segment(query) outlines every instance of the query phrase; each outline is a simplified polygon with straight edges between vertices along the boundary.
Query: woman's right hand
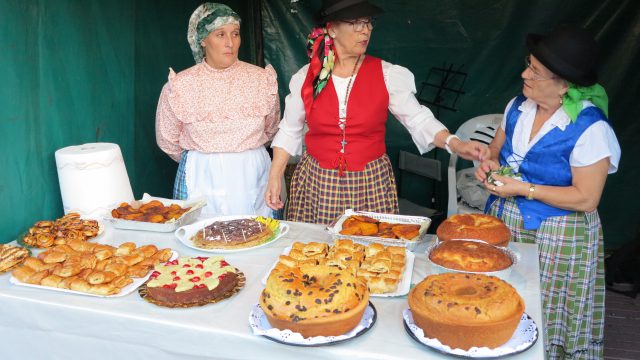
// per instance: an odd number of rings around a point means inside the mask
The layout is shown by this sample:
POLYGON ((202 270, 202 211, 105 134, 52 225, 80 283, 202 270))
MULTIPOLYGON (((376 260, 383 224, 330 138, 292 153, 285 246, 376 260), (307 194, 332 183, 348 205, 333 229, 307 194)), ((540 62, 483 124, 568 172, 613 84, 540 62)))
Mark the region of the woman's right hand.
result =
POLYGON ((282 201, 280 196, 282 187, 282 181, 280 177, 274 178, 270 176, 269 180, 267 184, 265 195, 265 201, 268 207, 274 210, 277 210, 283 208, 284 204, 282 201))
POLYGON ((487 159, 487 160, 482 161, 480 165, 476 170, 475 175, 476 178, 483 183, 486 181, 487 177, 487 173, 492 170, 497 170, 501 167, 497 161, 491 159, 487 159))

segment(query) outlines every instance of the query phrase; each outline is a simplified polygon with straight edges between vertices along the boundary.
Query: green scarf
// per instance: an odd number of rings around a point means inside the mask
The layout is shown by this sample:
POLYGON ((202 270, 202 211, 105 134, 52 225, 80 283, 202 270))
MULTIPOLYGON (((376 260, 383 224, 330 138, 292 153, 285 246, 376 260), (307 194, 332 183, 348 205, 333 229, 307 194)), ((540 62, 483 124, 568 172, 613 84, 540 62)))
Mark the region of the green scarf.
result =
POLYGON ((562 106, 570 118, 572 122, 575 122, 579 114, 582 110, 582 100, 590 100, 594 105, 602 110, 608 118, 608 97, 604 88, 597 83, 591 86, 585 87, 580 86, 567 82, 569 86, 567 93, 566 92, 562 99, 562 106))

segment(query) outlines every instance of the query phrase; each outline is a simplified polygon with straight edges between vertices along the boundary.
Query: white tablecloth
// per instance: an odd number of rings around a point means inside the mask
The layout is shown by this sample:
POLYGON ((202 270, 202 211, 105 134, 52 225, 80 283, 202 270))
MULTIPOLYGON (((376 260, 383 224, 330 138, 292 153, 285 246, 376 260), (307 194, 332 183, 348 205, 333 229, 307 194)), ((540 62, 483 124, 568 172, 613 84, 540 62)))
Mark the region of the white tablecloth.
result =
MULTIPOLYGON (((360 359, 414 359, 418 358, 445 359, 450 357, 437 353, 417 343, 408 336, 403 327, 402 311, 408 307, 406 297, 394 298, 371 298, 378 312, 377 322, 365 335, 337 345, 308 348, 283 345, 252 334, 248 324, 249 311, 256 302, 263 287, 261 280, 283 249, 295 241, 332 241, 322 226, 290 222, 291 230, 285 237, 270 245, 257 249, 226 255, 226 260, 243 271, 247 279, 244 289, 231 298, 218 303, 196 308, 172 309, 155 306, 141 299, 136 291, 121 298, 98 298, 16 286, 9 283, 9 274, 0 275, 0 352, 2 359, 184 359, 360 359)), ((538 259, 535 245, 513 244, 522 256, 521 261, 513 271, 509 281, 525 300, 527 313, 535 320, 541 333, 539 340, 533 347, 511 359, 544 359, 543 347, 538 259)), ((133 241, 140 245, 149 244, 172 248, 182 255, 193 256, 202 254, 179 243, 171 234, 118 230, 109 227, 96 241, 111 244, 133 241)), ((417 283, 431 272, 425 256, 417 251, 413 273, 412 283, 417 283)))

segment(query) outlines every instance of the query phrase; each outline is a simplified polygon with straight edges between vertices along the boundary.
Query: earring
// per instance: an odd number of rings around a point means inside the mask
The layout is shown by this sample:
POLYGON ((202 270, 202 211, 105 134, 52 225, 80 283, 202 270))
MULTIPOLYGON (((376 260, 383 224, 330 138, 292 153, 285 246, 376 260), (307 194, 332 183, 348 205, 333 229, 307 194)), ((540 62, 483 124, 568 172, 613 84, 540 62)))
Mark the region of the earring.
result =
POLYGON ((559 100, 561 106, 563 103, 563 97, 564 96, 560 95, 560 102, 559 100))
POLYGON ((331 33, 329 34, 331 38, 335 38, 336 36, 336 34, 335 33, 331 33))

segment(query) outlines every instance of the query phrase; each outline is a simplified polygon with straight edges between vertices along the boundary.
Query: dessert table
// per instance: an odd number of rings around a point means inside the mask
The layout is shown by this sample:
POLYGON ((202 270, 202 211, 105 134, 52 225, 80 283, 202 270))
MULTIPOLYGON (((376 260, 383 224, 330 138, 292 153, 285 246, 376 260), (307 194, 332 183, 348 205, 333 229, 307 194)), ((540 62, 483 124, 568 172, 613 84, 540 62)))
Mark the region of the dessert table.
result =
MULTIPOLYGON (((237 294, 226 300, 201 307, 183 309, 158 307, 143 300, 136 291, 126 296, 114 298, 99 298, 17 286, 9 282, 10 274, 0 275, 0 335, 3 359, 44 359, 54 358, 77 359, 214 359, 370 359, 446 359, 452 357, 435 352, 411 339, 404 329, 401 312, 408 307, 406 296, 393 298, 372 297, 371 301, 377 310, 377 321, 369 331, 358 337, 339 344, 317 347, 301 347, 279 344, 261 336, 253 335, 248 324, 249 313, 263 288, 261 280, 284 249, 295 241, 333 241, 321 225, 290 223, 290 233, 275 242, 260 248, 224 255, 228 262, 243 271, 247 279, 245 287, 237 294)), ((521 254, 521 259, 508 279, 526 301, 526 312, 534 319, 540 332, 539 340, 527 351, 514 355, 511 359, 544 359, 538 260, 536 245, 512 244, 513 248, 521 254)), ((172 233, 157 233, 114 229, 107 225, 106 231, 94 241, 111 245, 131 241, 139 245, 154 244, 160 248, 170 247, 183 256, 212 255, 189 248, 178 242, 172 233)), ((424 246, 417 248, 412 280, 414 285, 432 272, 426 259, 424 246)))

